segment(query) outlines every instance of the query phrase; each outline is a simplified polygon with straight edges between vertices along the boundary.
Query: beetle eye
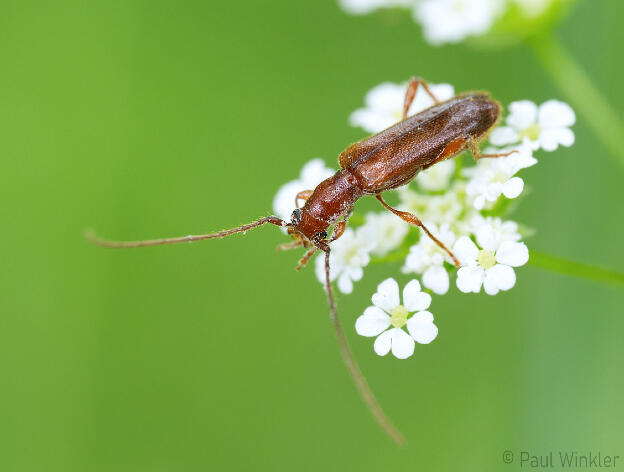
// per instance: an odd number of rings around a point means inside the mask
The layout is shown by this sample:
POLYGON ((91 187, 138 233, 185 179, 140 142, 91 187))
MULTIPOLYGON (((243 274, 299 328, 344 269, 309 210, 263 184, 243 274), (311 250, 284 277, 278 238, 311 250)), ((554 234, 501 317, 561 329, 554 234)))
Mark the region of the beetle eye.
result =
POLYGON ((296 226, 297 225, 300 223, 301 219, 301 210, 299 209, 295 209, 292 214, 291 216, 291 220, 292 224, 296 226))
POLYGON ((323 231, 316 233, 316 239, 320 240, 322 239, 326 239, 327 237, 327 232, 323 231))

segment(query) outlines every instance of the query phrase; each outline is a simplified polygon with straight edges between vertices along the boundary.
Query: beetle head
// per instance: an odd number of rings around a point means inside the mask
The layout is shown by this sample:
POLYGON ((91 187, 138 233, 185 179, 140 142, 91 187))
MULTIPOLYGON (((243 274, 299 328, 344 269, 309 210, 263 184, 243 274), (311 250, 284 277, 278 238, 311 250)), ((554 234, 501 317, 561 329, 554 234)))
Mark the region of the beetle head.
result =
POLYGON ((296 209, 292 212, 289 233, 303 240, 306 246, 311 245, 319 246, 328 236, 327 230, 329 226, 326 222, 311 215, 305 206, 303 209, 296 209))

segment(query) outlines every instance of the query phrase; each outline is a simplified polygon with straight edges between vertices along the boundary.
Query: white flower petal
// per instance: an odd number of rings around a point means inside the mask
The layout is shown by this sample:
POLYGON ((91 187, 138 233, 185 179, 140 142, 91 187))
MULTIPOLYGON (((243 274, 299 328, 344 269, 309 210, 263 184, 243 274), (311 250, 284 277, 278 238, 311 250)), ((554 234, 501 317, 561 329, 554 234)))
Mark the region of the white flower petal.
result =
POLYGON ((341 292, 345 294, 349 294, 352 293, 353 289, 353 284, 352 280, 347 273, 342 273, 338 278, 337 284, 338 288, 341 292))
POLYGON ((447 42, 455 43, 461 41, 469 36, 480 35, 486 32, 502 11, 502 2, 495 0, 422 0, 416 2, 412 0, 415 7, 414 12, 414 18, 422 25, 424 38, 431 44, 437 45, 447 42))
POLYGON ((407 321, 407 328, 410 334, 415 341, 421 344, 428 344, 436 338, 438 333, 438 328, 433 322, 433 316, 429 311, 424 311, 416 314, 407 321))
POLYGON ((465 293, 469 293, 472 292, 477 293, 480 291, 484 276, 484 272, 482 268, 478 267, 461 267, 457 272, 456 284, 459 290, 465 293))
POLYGON ((478 210, 482 210, 484 208, 485 204, 485 197, 483 195, 479 195, 474 199, 473 204, 474 208, 478 210))
POLYGON ((514 270, 509 266, 501 264, 498 264, 493 267, 485 271, 484 290, 491 295, 495 295, 500 290, 510 290, 515 284, 516 278, 514 270))
POLYGON ((379 256, 385 255, 400 246, 409 230, 409 225, 395 215, 389 212, 382 213, 367 213, 364 225, 358 228, 357 233, 363 238, 375 243, 372 253, 379 256))
POLYGON ((374 343, 374 350, 377 354, 381 356, 385 356, 390 350, 392 346, 392 340, 391 329, 380 334, 376 339, 374 343))
MULTIPOLYGON (((358 281, 362 279, 363 275, 363 268, 358 266, 353 266, 355 267, 350 267, 348 271, 348 275, 351 279, 353 281, 358 281)), ((367 265, 369 261, 370 258, 366 255, 362 258, 363 265, 367 265)))
POLYGON ((396 119, 391 115, 383 113, 379 113, 378 111, 369 109, 358 109, 349 115, 349 125, 356 127, 360 127, 370 133, 376 133, 389 127, 396 123, 396 119))
POLYGON ((416 181, 421 189, 428 191, 439 191, 444 190, 447 188, 450 181, 455 172, 456 164, 455 160, 449 159, 430 167, 416 176, 416 181))
POLYGON ((551 152, 557 149, 559 144, 568 147, 575 143, 574 133, 568 128, 553 128, 551 129, 545 129, 540 133, 539 140, 540 146, 546 151, 551 152))
POLYGON ((397 84, 389 82, 383 82, 372 89, 366 94, 365 101, 366 105, 371 108, 380 111, 393 112, 397 109, 402 110, 404 97, 406 88, 403 84, 397 84))
POLYGON ((413 354, 415 346, 414 339, 404 331, 402 329, 394 328, 389 330, 391 334, 392 348, 392 354, 396 357, 400 359, 405 359, 409 357, 413 354))
POLYGON ((322 159, 316 158, 305 164, 301 171, 300 179, 308 188, 305 190, 312 190, 322 181, 333 175, 335 171, 327 167, 322 159))
POLYGON ((305 190, 312 190, 322 181, 334 174, 334 170, 327 168, 323 160, 319 158, 310 161, 303 166, 300 174, 300 178, 289 182, 280 187, 273 201, 273 209, 275 214, 286 221, 290 221, 291 215, 293 211, 296 207, 295 198, 298 193, 305 190))
POLYGON ((527 263, 529 259, 529 254, 527 246, 524 243, 511 241, 503 241, 496 252, 496 262, 514 267, 518 267, 527 263))
POLYGON ((421 291, 420 285, 417 280, 411 280, 405 287, 403 291, 403 303, 405 307, 410 312, 418 311, 427 309, 431 303, 431 296, 428 294, 421 291))
POLYGON ((455 90, 453 86, 449 84, 442 83, 440 84, 429 84, 429 87, 433 95, 440 101, 445 101, 455 96, 455 90))
POLYGON ((434 321, 434 317, 432 313, 428 311, 421 311, 415 314, 408 320, 408 324, 411 320, 411 324, 413 325, 425 323, 426 324, 431 323, 434 321))
POLYGON ((479 246, 485 249, 489 250, 493 252, 498 248, 498 235, 494 228, 490 225, 484 223, 476 229, 475 234, 479 246))
POLYGON ((467 236, 461 236, 456 242, 453 247, 453 251, 463 265, 467 265, 475 263, 479 250, 473 241, 467 236))
POLYGON ((422 279, 423 285, 431 290, 438 295, 442 295, 448 292, 449 286, 449 278, 448 273, 443 266, 433 266, 424 272, 422 279))
POLYGON ((576 122, 575 114, 572 108, 566 103, 556 100, 549 100, 541 105, 539 109, 538 121, 540 128, 559 127, 570 127, 576 122))
POLYGON ((483 287, 486 294, 491 295, 496 295, 500 291, 496 277, 491 273, 491 269, 487 269, 485 273, 483 284, 483 287))
POLYGON ((292 213, 296 207, 295 204, 295 197, 300 191, 305 190, 303 182, 296 180, 287 183, 280 187, 273 200, 273 209, 275 214, 286 221, 290 221, 292 213))
POLYGON ((372 301, 375 306, 381 308, 387 312, 391 312, 394 308, 400 304, 398 283, 393 278, 389 278, 378 284, 377 291, 372 297, 372 301))
POLYGON ((391 317, 378 307, 371 306, 366 308, 364 312, 356 321, 355 327, 357 334, 368 337, 377 336, 390 326, 391 317))
POLYGON ((496 146, 503 146, 509 144, 518 142, 520 139, 518 134, 512 127, 506 126, 502 126, 494 129, 490 135, 489 138, 490 143, 496 146))
POLYGON ((528 100, 512 102, 509 106, 510 114, 507 119, 507 123, 518 130, 524 130, 536 122, 538 113, 538 108, 536 104, 528 100))
POLYGON ((524 185, 522 178, 518 177, 513 177, 502 185, 502 192, 505 197, 512 199, 518 197, 522 192, 524 185))

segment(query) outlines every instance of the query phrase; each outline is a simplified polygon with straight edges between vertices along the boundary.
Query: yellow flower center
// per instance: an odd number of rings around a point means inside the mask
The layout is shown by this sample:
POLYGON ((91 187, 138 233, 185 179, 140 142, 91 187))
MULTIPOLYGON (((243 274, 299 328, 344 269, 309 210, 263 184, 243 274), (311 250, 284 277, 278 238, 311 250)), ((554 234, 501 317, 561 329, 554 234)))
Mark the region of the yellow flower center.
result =
POLYGON ((530 140, 534 141, 538 140, 540 132, 540 128, 538 125, 534 123, 528 127, 518 133, 521 140, 525 137, 529 138, 530 140))
POLYGON ((408 310, 402 305, 398 305, 392 310, 391 315, 391 324, 396 328, 400 328, 404 326, 407 322, 408 310))
POLYGON ((453 9, 458 13, 463 13, 468 10, 468 5, 466 1, 464 0, 455 0, 453 4, 453 9))
POLYGON ((477 260, 480 266, 485 270, 486 270, 496 265, 496 260, 494 255, 491 251, 487 250, 480 250, 477 256, 477 260))

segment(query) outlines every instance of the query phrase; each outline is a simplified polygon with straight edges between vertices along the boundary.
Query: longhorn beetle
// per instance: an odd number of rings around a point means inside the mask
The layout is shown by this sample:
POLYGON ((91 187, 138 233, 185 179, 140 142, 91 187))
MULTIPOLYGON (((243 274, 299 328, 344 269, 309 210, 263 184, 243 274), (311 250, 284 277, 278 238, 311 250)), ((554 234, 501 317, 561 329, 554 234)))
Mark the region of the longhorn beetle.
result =
POLYGON ((500 118, 501 106, 486 92, 471 92, 459 95, 440 103, 422 79, 411 78, 403 102, 403 120, 381 132, 349 146, 339 157, 340 171, 322 182, 313 190, 307 190, 297 194, 290 223, 275 216, 268 216, 241 226, 215 233, 171 238, 126 242, 101 239, 91 232, 87 233, 87 238, 97 245, 112 248, 133 248, 220 238, 247 231, 268 223, 285 228, 294 241, 278 246, 278 249, 307 248, 297 267, 299 271, 318 249, 325 253, 325 289, 327 293, 331 318, 336 331, 342 357, 369 409, 383 429, 400 445, 404 442, 402 435, 391 423, 375 399, 350 350, 337 315, 330 279, 330 244, 343 234, 355 202, 365 195, 375 196, 384 207, 408 223, 419 227, 442 249, 450 256, 456 266, 461 265, 453 253, 427 229, 416 215, 393 208, 382 198, 382 192, 406 185, 421 171, 439 162, 456 156, 469 149, 475 159, 507 156, 513 152, 498 154, 481 154, 478 143, 484 139, 500 118), (435 105, 410 117, 406 116, 420 85, 432 99, 435 105), (299 208, 299 200, 305 203, 299 208))

